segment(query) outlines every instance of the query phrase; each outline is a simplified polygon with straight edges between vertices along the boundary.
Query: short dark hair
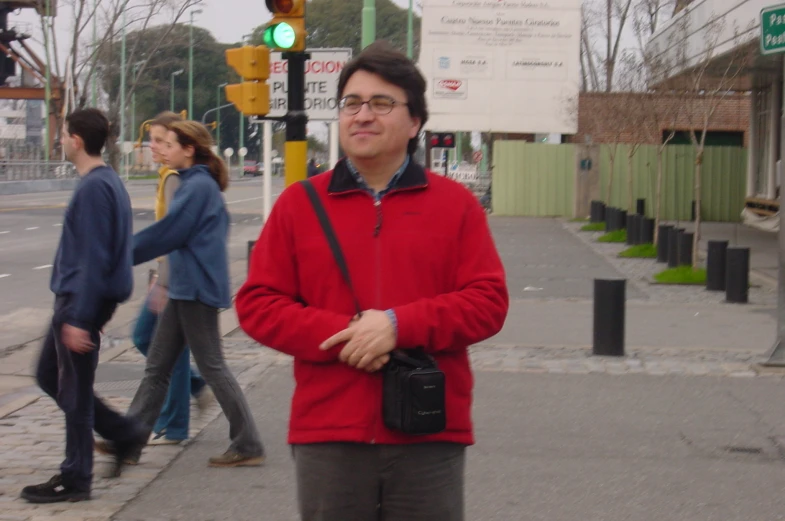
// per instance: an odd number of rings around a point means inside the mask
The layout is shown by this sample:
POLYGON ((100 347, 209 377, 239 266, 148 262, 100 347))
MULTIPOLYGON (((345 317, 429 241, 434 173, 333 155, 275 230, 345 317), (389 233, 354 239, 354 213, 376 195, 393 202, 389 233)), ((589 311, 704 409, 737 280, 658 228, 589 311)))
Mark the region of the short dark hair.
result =
POLYGON ((102 151, 107 142, 110 127, 108 119, 100 110, 94 108, 78 109, 66 117, 67 130, 70 135, 77 135, 83 140, 86 153, 91 156, 101 156, 102 151))
MULTIPOLYGON (((425 97, 426 81, 414 62, 387 42, 382 40, 377 40, 368 46, 358 55, 346 64, 340 75, 338 85, 338 99, 342 98, 347 83, 351 76, 360 70, 375 74, 379 76, 389 83, 397 86, 405 91, 407 98, 407 105, 410 115, 421 120, 420 132, 428 119, 428 111, 425 97)), ((417 136, 411 139, 408 145, 408 151, 411 155, 417 150, 419 138, 419 131, 417 136)))
POLYGON ((175 112, 169 111, 165 111, 160 113, 150 122, 150 126, 161 126, 167 128, 173 123, 183 120, 181 116, 175 112))

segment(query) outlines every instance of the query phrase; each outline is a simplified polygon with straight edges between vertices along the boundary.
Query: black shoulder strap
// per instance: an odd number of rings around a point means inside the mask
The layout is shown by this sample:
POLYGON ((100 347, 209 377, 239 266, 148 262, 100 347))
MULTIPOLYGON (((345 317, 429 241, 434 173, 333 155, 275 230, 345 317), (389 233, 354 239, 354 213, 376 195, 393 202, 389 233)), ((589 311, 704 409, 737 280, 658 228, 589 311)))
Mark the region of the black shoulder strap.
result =
POLYGON ((306 179, 301 181, 310 199, 313 208, 316 213, 329 244, 336 262, 351 293, 358 316, 362 316, 362 310, 353 287, 347 265, 343 253, 328 216, 315 189, 309 179, 306 179))

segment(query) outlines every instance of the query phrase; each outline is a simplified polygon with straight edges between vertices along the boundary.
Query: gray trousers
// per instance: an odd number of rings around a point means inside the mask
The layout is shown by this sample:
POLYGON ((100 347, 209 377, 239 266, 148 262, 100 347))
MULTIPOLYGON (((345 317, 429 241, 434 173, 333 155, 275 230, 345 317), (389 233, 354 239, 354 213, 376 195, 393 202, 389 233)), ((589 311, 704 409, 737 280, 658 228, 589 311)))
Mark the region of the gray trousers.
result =
POLYGON ((161 314, 147 357, 144 377, 127 413, 139 419, 148 437, 152 431, 165 400, 172 371, 185 345, 189 345, 199 371, 207 384, 213 391, 230 425, 231 449, 244 455, 255 456, 263 455, 264 451, 253 417, 240 387, 224 360, 218 322, 218 310, 197 301, 174 300, 170 299, 161 314))
POLYGON ((302 521, 464 521, 464 494, 465 446, 447 443, 426 443, 410 445, 373 445, 349 443, 321 443, 292 446, 296 469, 299 510, 302 521))

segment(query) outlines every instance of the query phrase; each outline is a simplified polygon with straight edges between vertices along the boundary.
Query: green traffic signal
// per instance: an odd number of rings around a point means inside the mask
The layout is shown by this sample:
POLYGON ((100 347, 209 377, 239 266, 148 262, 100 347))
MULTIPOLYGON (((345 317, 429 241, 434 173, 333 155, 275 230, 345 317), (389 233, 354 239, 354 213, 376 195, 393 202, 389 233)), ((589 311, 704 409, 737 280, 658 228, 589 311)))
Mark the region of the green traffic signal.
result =
POLYGON ((266 46, 272 48, 288 49, 294 46, 296 39, 296 34, 295 30, 290 24, 283 22, 266 28, 264 34, 263 39, 266 46))

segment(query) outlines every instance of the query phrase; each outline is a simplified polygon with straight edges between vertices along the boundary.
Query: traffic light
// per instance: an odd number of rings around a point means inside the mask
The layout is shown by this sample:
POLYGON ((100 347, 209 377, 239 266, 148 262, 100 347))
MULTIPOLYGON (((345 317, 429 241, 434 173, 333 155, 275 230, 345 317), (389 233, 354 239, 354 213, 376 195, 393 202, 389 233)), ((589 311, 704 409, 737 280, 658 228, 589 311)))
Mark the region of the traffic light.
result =
POLYGON ((269 86, 266 82, 270 73, 270 49, 264 46, 245 46, 238 48, 225 50, 227 64, 237 72, 244 79, 242 83, 229 85, 225 87, 226 98, 244 115, 266 116, 270 109, 270 95, 269 86))
POLYGON ((455 133, 433 133, 431 136, 431 148, 455 148, 456 144, 455 133))
POLYGON ((263 35, 264 44, 272 50, 295 52, 302 52, 306 49, 305 8, 306 0, 266 0, 267 9, 273 14, 273 19, 267 23, 263 35))

